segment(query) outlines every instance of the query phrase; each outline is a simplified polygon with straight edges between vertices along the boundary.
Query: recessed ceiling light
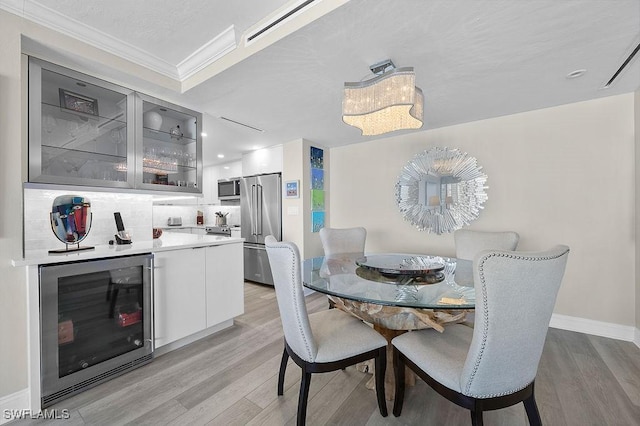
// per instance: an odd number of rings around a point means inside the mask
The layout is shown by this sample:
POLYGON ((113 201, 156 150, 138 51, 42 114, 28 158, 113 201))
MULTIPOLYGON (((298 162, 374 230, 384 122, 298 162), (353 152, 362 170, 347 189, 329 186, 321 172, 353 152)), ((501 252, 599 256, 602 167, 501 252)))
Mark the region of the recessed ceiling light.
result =
POLYGON ((577 69, 579 70, 575 70, 567 74, 566 77, 568 79, 572 79, 577 78, 583 76, 586 72, 588 70, 584 69, 577 69))
POLYGON ((206 132, 202 132, 201 135, 202 137, 206 137, 207 135, 207 133, 206 132))
POLYGON ((227 166, 222 167, 226 170, 231 169, 229 168, 231 167, 227 166))
POLYGON ((217 157, 220 158, 224 158, 224 154, 218 154, 217 157))

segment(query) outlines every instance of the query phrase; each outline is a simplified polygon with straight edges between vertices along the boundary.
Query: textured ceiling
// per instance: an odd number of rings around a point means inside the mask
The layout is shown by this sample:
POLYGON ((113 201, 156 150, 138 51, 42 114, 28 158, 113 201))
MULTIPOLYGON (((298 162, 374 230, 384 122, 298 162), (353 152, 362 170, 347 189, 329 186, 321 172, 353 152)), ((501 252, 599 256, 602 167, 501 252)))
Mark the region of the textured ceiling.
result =
POLYGON ((390 57, 398 67, 413 66, 416 71, 416 83, 425 93, 425 129, 434 128, 633 91, 640 87, 640 58, 636 58, 611 88, 603 89, 604 85, 640 40, 640 1, 615 1, 616 8, 608 1, 516 1, 352 0, 347 4, 190 91, 187 95, 213 116, 223 116, 266 130, 260 134, 222 122, 218 123, 221 144, 233 141, 235 148, 250 149, 252 144, 285 142, 301 137, 329 147, 371 140, 341 121, 342 82, 371 77, 367 66, 390 57), (576 69, 586 69, 584 76, 573 80, 565 76, 576 69))
POLYGON ((241 34, 247 29, 275 10, 285 4, 288 0, 243 0, 239 1, 217 0, 134 0, 110 0, 106 1, 68 0, 37 0, 36 2, 97 30, 138 48, 170 64, 176 65, 233 24, 237 34, 241 34))
MULTIPOLYGON (((425 129, 429 129, 629 92, 640 89, 640 57, 636 57, 610 88, 604 89, 604 85, 640 41, 640 0, 351 0, 309 24, 217 74, 183 94, 176 93, 169 97, 205 112, 211 134, 206 138, 207 165, 240 158, 241 153, 252 149, 304 138, 328 147, 372 140, 341 121, 341 101, 343 82, 370 78, 369 65, 390 58, 398 67, 413 66, 416 71, 416 82, 425 94, 425 129), (265 130, 258 132, 217 118, 224 117, 265 130), (579 69, 587 69, 581 78, 567 79, 566 74, 579 69), (218 153, 226 154, 222 161, 214 156, 218 153)), ((42 4, 110 35, 153 56, 175 65, 232 24, 239 34, 286 2, 277 0, 225 1, 125 1, 37 0, 42 4)))

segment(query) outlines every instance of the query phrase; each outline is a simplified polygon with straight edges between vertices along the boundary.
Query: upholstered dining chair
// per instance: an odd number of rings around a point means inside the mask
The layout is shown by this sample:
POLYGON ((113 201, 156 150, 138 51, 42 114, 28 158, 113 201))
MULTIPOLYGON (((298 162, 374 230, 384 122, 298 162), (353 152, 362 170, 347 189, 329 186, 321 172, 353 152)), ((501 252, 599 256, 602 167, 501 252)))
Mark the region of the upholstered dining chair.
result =
MULTIPOLYGON (((360 255, 364 257, 364 253, 366 238, 366 230, 364 227, 342 228, 331 228, 325 227, 320 229, 319 233, 325 256, 325 262, 322 267, 320 273, 323 274, 331 274, 329 265, 332 259, 339 258, 343 255, 348 255, 351 257, 360 255)), ((330 308, 334 308, 336 303, 333 297, 328 295, 327 297, 330 308)))
POLYGON ((279 242, 272 236, 266 236, 265 244, 273 276, 277 301, 284 333, 284 348, 278 377, 278 395, 283 395, 285 372, 289 356, 302 370, 297 413, 297 425, 305 425, 308 395, 312 373, 318 373, 334 371, 371 359, 375 359, 377 400, 380 413, 383 417, 387 417, 384 386, 384 374, 386 367, 386 339, 360 320, 338 309, 325 310, 308 315, 303 292, 299 248, 292 242, 279 242))
MULTIPOLYGON (((456 256, 458 260, 455 273, 455 280, 457 284, 472 286, 473 282, 472 262, 476 254, 484 250, 516 250, 519 240, 519 234, 512 231, 476 231, 465 229, 459 229, 454 232, 454 237, 456 256)), ((473 312, 468 312, 464 324, 473 328, 475 321, 475 311, 473 312)))
POLYGON ((364 254, 365 243, 366 239, 366 229, 362 227, 346 228, 326 228, 321 228, 319 233, 325 256, 328 257, 340 254, 353 253, 360 253, 364 254))
POLYGON ((447 327, 443 333, 427 330, 412 331, 392 339, 396 388, 393 414, 400 417, 403 405, 404 387, 404 374, 397 374, 407 366, 441 395, 458 405, 471 411, 472 425, 483 425, 483 412, 507 407, 523 401, 530 425, 542 425, 534 394, 534 383, 556 297, 564 273, 569 251, 567 246, 559 245, 545 252, 483 251, 474 260, 473 266, 476 295, 477 321, 474 329, 458 324, 447 327))

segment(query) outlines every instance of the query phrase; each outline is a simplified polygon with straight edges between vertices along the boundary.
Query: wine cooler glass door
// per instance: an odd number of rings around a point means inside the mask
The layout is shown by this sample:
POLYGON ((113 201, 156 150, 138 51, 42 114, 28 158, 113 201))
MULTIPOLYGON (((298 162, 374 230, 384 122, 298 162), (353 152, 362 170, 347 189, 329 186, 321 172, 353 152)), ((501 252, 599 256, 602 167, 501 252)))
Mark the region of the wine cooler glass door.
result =
POLYGON ((151 319, 151 256, 133 256, 113 259, 40 267, 42 365, 42 383, 43 405, 51 402, 127 370, 137 364, 149 360, 152 352, 151 319))

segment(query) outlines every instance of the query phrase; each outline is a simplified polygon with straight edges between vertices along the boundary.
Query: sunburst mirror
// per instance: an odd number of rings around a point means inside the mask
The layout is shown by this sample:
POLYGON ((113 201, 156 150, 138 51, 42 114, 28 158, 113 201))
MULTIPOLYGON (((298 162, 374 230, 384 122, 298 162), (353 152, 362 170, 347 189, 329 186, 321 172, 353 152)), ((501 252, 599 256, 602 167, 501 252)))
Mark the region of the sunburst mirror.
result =
POLYGON ((439 234, 452 232, 468 224, 477 218, 487 199, 486 188, 487 176, 478 165, 476 159, 458 150, 445 147, 435 147, 418 154, 405 165, 401 171, 395 190, 398 207, 404 218, 420 230, 439 234))

